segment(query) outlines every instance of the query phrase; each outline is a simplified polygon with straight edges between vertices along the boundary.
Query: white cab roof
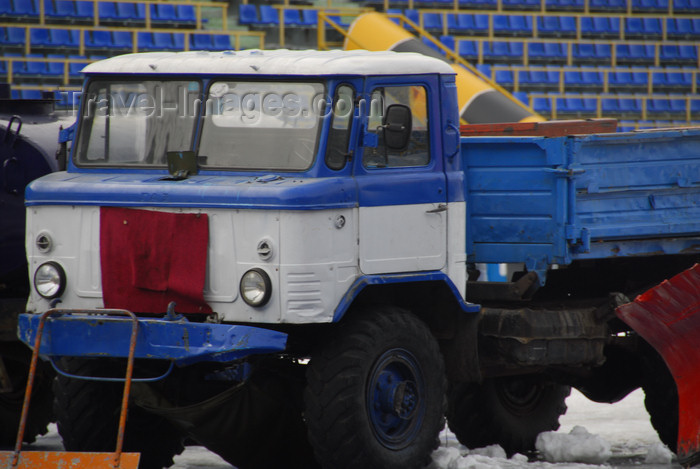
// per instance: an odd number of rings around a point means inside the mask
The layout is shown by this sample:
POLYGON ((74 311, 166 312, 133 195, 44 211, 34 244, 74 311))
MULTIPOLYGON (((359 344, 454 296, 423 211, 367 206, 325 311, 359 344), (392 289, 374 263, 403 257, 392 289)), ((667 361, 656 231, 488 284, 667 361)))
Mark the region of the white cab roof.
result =
POLYGON ((143 53, 122 55, 93 63, 84 68, 83 72, 90 74, 116 73, 121 74, 221 74, 323 76, 330 75, 407 75, 429 73, 455 74, 454 70, 446 62, 416 53, 374 52, 360 50, 346 51, 325 51, 307 50, 303 51, 281 50, 246 50, 242 51, 209 52, 205 51, 143 53))

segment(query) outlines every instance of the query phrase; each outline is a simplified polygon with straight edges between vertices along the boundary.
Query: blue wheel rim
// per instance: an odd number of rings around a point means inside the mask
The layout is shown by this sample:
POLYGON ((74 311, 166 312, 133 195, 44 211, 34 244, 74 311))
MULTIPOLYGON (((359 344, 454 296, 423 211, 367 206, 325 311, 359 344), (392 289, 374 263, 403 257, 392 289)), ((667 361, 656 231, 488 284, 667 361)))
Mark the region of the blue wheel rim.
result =
POLYGON ((384 447, 394 450, 405 448, 411 444, 420 430, 425 414, 426 407, 425 394, 425 386, 422 369, 413 354, 403 348, 395 348, 386 351, 380 356, 371 369, 367 386, 367 407, 371 428, 376 438, 384 447))

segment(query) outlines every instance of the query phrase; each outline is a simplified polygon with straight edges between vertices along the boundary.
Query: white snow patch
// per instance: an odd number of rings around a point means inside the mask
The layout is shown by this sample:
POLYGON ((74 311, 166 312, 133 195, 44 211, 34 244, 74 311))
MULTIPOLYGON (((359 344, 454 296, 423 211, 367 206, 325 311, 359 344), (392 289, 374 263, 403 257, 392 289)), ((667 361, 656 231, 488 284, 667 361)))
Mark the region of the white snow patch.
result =
POLYGON ((538 435, 536 442, 536 447, 546 460, 552 463, 571 462, 575 462, 589 464, 601 464, 609 460, 612 455, 611 447, 610 443, 597 435, 590 434, 583 426, 575 426, 569 434, 565 434, 554 432, 545 432, 538 435))
POLYGON ((663 443, 657 443, 649 447, 648 452, 645 459, 645 464, 667 464, 671 463, 674 455, 663 443))
POLYGON ((486 447, 470 450, 470 454, 475 455, 485 456, 490 458, 501 459, 507 459, 507 455, 504 449, 499 445, 491 445, 486 447))

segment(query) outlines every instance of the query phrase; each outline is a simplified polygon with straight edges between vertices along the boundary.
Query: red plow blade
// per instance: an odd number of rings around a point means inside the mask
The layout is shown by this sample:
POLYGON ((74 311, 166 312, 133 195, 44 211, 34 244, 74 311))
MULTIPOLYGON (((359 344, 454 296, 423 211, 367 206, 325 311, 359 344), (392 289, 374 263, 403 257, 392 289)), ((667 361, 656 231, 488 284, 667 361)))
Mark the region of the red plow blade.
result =
POLYGON ((631 327, 656 349, 666 363, 676 383, 679 401, 679 412, 677 454, 682 465, 690 465, 700 461, 700 287, 700 263, 638 296, 633 302, 620 306, 617 310, 618 317, 631 327))

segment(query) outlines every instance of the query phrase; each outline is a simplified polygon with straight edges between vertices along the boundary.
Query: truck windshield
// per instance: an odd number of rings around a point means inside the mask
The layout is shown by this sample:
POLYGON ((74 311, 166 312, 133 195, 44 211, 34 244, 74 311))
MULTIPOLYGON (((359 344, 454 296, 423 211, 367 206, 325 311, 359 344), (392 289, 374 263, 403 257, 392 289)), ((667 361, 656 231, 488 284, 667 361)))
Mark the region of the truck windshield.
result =
POLYGON ((75 161, 80 165, 129 166, 166 166, 167 151, 191 150, 201 94, 199 81, 126 81, 122 83, 94 80, 89 85, 84 100, 75 161))
POLYGON ((324 97, 325 86, 320 83, 263 82, 219 81, 211 84, 208 96, 198 153, 200 166, 225 169, 302 171, 309 168, 313 163, 316 154, 321 119, 330 108, 324 97))

